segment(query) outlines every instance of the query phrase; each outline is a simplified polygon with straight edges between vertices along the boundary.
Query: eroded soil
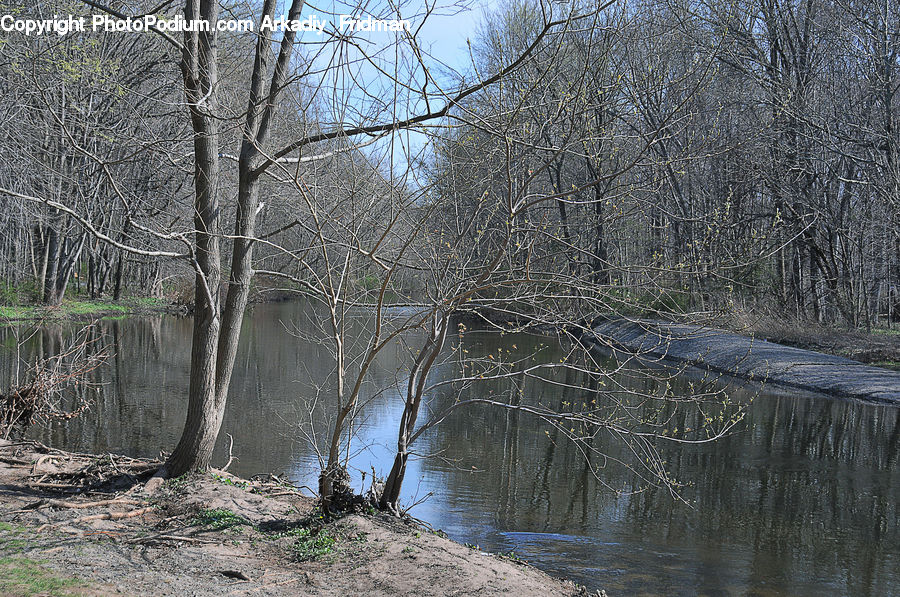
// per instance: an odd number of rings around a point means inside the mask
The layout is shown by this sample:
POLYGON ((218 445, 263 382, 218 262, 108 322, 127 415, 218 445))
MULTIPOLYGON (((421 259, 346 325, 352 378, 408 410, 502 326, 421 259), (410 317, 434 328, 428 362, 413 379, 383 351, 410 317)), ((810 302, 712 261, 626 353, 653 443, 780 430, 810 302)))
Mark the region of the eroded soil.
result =
POLYGON ((543 597, 582 594, 572 583, 560 581, 520 562, 463 546, 410 522, 372 512, 352 514, 329 522, 316 512, 313 500, 273 478, 243 480, 223 473, 199 475, 167 481, 151 493, 145 492, 143 481, 153 472, 155 462, 122 457, 78 455, 50 449, 32 442, 12 443, 0 441, 0 595, 508 595, 543 597))

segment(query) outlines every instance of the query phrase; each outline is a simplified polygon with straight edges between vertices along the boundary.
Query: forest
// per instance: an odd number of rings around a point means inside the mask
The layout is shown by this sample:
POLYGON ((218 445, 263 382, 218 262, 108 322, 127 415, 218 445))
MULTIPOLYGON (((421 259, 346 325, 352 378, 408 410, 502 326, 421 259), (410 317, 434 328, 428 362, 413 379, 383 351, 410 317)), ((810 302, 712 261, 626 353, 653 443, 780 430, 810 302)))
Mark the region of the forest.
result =
MULTIPOLYGON (((398 400, 390 457, 372 502, 379 509, 399 515, 415 447, 458 411, 483 407, 535 418, 586 457, 590 475, 605 486, 606 436, 627 447, 628 457, 611 459, 645 484, 679 497, 682 489, 660 447, 670 440, 700 445, 726 438, 743 422, 752 401, 732 398, 716 375, 676 382, 684 367, 646 372, 639 388, 625 387, 591 351, 586 339, 600 322, 618 318, 714 325, 740 331, 770 327, 895 336, 900 322, 900 10, 893 0, 502 0, 486 3, 397 0, 308 4, 300 0, 29 0, 20 4, 0 0, 0 12, 11 22, 68 19, 65 31, 27 34, 5 25, 0 42, 0 301, 2 318, 18 322, 26 312, 52 313, 75 300, 176 305, 191 315, 184 427, 157 475, 162 479, 210 468, 222 427, 253 304, 291 299, 310 302, 307 324, 283 325, 295 342, 325 347, 328 377, 304 398, 310 421, 294 433, 314 448, 318 469, 316 491, 326 513, 362 499, 351 486, 351 447, 372 398, 391 386, 398 400), (485 329, 502 336, 529 332, 553 337, 562 351, 547 361, 542 343, 525 354, 511 341, 481 355, 467 343, 467 334, 485 329), (142 30, 77 30, 70 19, 93 15, 118 22, 154 17, 142 30), (545 402, 535 383, 582 393, 545 402), (394 379, 386 383, 376 372, 396 358, 394 379), (212 22, 213 27, 165 27, 166 23, 212 22), (364 20, 396 26, 343 27, 364 20), (452 29, 468 13, 472 27, 452 29)), ((72 346, 33 366, 37 380, 62 356, 87 355, 89 366, 71 362, 72 378, 94 372, 111 354, 87 327, 72 346)), ((44 409, 60 406, 54 380, 44 409)), ((3 379, 4 398, 26 395, 3 379)))
MULTIPOLYGON (((429 60, 425 43, 411 35, 370 56, 350 39, 323 40, 284 63, 261 126, 272 152, 252 173, 266 207, 256 216, 258 269, 295 276, 303 286, 324 270, 320 253, 286 256, 315 241, 309 213, 327 214, 362 253, 377 243, 385 264, 410 236, 416 236, 396 283, 405 296, 428 287, 413 262, 443 255, 441 233, 465 246, 474 265, 507 238, 538 267, 571 275, 623 305, 681 312, 734 308, 851 327, 879 326, 896 320, 898 309, 898 22, 892 2, 810 2, 679 3, 667 1, 561 5, 522 2, 499 5, 473 35, 469 70, 459 73, 429 60), (395 225, 384 238, 371 224, 337 225, 361 212, 395 225)), ((28 292, 41 303, 58 304, 74 279, 78 293, 118 298, 126 288, 159 294, 190 291, 192 273, 185 243, 193 232, 193 129, 185 112, 179 58, 163 36, 128 34, 11 35, 2 40, 4 230, 2 274, 7 292, 28 292)), ((219 35, 216 60, 217 170, 223 188, 240 186, 240 148, 246 134, 246 82, 253 69, 254 35, 219 35)), ((36 15, 77 13, 77 3, 35 3, 36 15)), ((230 221, 235 207, 223 198, 221 221, 230 221)))

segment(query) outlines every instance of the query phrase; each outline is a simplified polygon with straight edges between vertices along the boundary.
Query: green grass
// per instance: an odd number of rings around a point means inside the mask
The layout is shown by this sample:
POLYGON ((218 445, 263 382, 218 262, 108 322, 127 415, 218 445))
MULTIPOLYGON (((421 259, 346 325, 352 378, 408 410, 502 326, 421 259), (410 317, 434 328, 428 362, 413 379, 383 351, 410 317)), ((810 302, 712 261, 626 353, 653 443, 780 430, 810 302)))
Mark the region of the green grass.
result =
POLYGON ((148 297, 130 297, 118 302, 114 302, 107 300, 93 300, 66 298, 59 306, 53 307, 29 304, 21 302, 0 300, 0 319, 15 320, 53 318, 78 317, 94 315, 102 315, 108 318, 122 318, 136 310, 163 306, 165 302, 160 299, 148 297))
POLYGON ((223 530, 235 528, 241 526, 253 526, 248 520, 234 513, 227 509, 206 509, 199 512, 193 521, 194 525, 201 526, 213 530, 223 530))
POLYGON ((4 319, 13 320, 55 318, 71 316, 98 315, 125 315, 137 309, 144 309, 164 306, 166 301, 157 297, 127 296, 118 301, 114 302, 108 298, 96 300, 87 299, 85 294, 76 291, 74 285, 70 284, 62 303, 57 307, 48 307, 41 304, 41 293, 33 281, 25 282, 14 286, 0 281, 0 320, 4 319))
POLYGON ((105 312, 128 313, 133 309, 130 306, 116 303, 101 301, 73 300, 66 300, 60 306, 60 312, 71 315, 84 315, 105 312))
POLYGON ((0 305, 0 319, 21 319, 33 317, 38 308, 31 306, 9 305, 0 305))
POLYGON ((245 489, 249 488, 249 483, 245 481, 238 480, 236 481, 229 477, 217 474, 218 473, 211 473, 212 477, 218 482, 225 485, 236 487, 240 489, 245 489))
POLYGON ((294 552, 299 560, 303 561, 315 559, 333 552, 336 542, 336 538, 324 529, 320 529, 315 535, 309 528, 299 528, 295 535, 297 538, 292 547, 294 552))
POLYGON ((0 594, 7 595, 28 596, 35 595, 66 596, 79 595, 77 588, 86 586, 79 579, 61 577, 43 567, 41 562, 21 557, 5 557, 0 559, 0 594))
MULTIPOLYGON (((320 528, 316 532, 307 527, 298 525, 280 531, 267 533, 267 539, 274 540, 285 538, 294 538, 291 549, 295 556, 301 561, 312 560, 333 552, 338 539, 326 529, 320 528)), ((366 541, 365 533, 359 533, 356 538, 357 541, 366 541)))
MULTIPOLYGON (((255 526, 247 519, 227 509, 202 509, 193 520, 192 524, 216 531, 232 530, 236 531, 241 527, 247 527, 252 530, 262 533, 264 537, 270 540, 275 540, 285 538, 293 539, 291 550, 299 561, 312 560, 333 552, 338 539, 326 529, 320 527, 317 532, 305 526, 294 526, 274 532, 265 532, 255 526)), ((255 541, 251 537, 251 544, 255 541)))
POLYGON ((31 547, 31 543, 23 538, 27 531, 24 527, 14 525, 4 522, 0 522, 0 552, 9 555, 16 553, 20 553, 31 547))
POLYGON ((168 479, 164 482, 164 486, 174 491, 179 491, 185 488, 188 484, 190 480, 190 474, 186 473, 178 477, 168 479))

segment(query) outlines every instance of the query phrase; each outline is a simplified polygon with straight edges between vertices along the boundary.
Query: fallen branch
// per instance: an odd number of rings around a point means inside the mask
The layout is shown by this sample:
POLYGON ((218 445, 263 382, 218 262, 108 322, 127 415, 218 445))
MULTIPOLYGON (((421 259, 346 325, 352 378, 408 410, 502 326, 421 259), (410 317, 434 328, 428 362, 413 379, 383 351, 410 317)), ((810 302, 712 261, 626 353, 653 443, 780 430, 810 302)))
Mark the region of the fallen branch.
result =
POLYGON ((228 460, 224 467, 220 470, 225 473, 231 465, 234 459, 232 454, 234 440, 232 434, 227 434, 230 442, 228 452, 228 460))
POLYGON ((155 469, 159 469, 163 463, 159 461, 154 461, 150 462, 140 462, 137 464, 126 464, 125 466, 129 469, 128 473, 142 472, 155 469))
POLYGON ((149 543, 155 541, 176 541, 205 544, 218 544, 222 541, 185 536, 162 534, 146 537, 142 537, 131 540, 130 543, 149 543))
POLYGON ((115 498, 117 499, 102 500, 91 502, 70 502, 52 499, 46 500, 42 500, 26 506, 22 509, 12 513, 22 513, 30 511, 34 511, 50 507, 64 509, 85 509, 89 508, 113 505, 139 505, 144 502, 132 500, 115 498))
POLYGON ((24 460, 15 458, 7 457, 0 457, 0 462, 7 464, 18 466, 30 466, 31 462, 24 460))
POLYGON ((27 486, 33 488, 46 488, 60 490, 66 490, 76 492, 84 490, 82 486, 73 484, 65 483, 34 482, 30 483, 26 483, 27 486))
POLYGON ((34 475, 37 473, 37 470, 45 461, 49 461, 53 459, 58 457, 57 455, 45 454, 38 459, 33 465, 31 474, 34 475))
POLYGON ((302 496, 302 493, 298 490, 287 490, 281 491, 271 493, 259 494, 268 497, 276 497, 289 496, 287 495, 294 496, 302 496))
POLYGON ((60 524, 75 524, 97 520, 118 520, 140 516, 144 515, 154 510, 152 506, 126 512, 112 512, 81 517, 73 520, 50 523, 45 524, 37 528, 35 532, 40 532, 48 527, 60 524))

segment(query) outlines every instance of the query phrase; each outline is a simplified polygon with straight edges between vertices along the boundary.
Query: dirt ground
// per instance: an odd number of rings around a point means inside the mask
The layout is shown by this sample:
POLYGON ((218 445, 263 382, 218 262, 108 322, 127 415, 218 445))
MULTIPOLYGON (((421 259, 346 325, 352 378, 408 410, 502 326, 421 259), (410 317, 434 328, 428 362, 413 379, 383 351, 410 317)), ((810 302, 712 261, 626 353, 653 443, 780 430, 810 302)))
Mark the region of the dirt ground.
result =
POLYGON ((769 341, 849 358, 865 363, 900 370, 900 334, 889 335, 868 333, 861 331, 843 331, 827 328, 821 330, 788 328, 764 330, 756 335, 769 341))
POLYGON ((414 523, 368 511, 326 521, 314 507, 314 502, 274 477, 243 480, 220 472, 170 480, 149 494, 143 484, 159 463, 122 457, 70 454, 30 442, 11 443, 0 439, 0 595, 324 595, 508 595, 544 597, 586 594, 572 583, 560 581, 514 559, 486 553, 455 543, 414 523))

